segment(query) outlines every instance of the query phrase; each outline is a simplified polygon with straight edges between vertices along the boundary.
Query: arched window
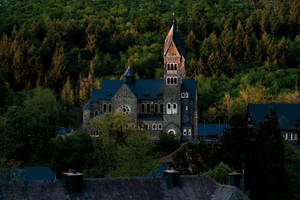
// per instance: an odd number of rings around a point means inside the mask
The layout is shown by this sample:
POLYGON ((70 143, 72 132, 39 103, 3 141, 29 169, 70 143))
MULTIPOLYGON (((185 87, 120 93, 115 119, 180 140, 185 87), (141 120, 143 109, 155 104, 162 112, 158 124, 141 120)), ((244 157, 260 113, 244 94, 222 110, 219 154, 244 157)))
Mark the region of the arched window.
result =
POLYGON ((111 104, 108 104, 108 109, 110 113, 112 110, 111 104))
POLYGON ((103 106, 103 112, 107 112, 107 104, 104 103, 103 106))
POLYGON ((144 113, 145 111, 145 105, 143 103, 141 106, 141 112, 144 113))
POLYGON ((171 103, 168 103, 167 106, 167 114, 172 114, 171 103))
POLYGON ((150 113, 150 104, 147 104, 147 112, 150 113))
POLYGON ((158 112, 158 104, 155 104, 154 107, 155 114, 156 113, 158 112))
POLYGON ((173 70, 173 64, 171 64, 171 70, 173 70))
POLYGON ((170 134, 176 135, 176 131, 173 129, 169 129, 168 132, 170 134))
POLYGON ((163 113, 163 104, 160 104, 160 113, 163 113))
POLYGON ((171 78, 171 84, 173 84, 173 78, 171 78))
POLYGON ((158 125, 158 130, 162 130, 162 124, 160 122, 158 125))
POLYGON ((167 83, 169 86, 170 82, 170 78, 167 78, 167 83))
POLYGON ((177 78, 174 78, 174 83, 176 86, 177 82, 177 78))
POLYGON ((177 64, 174 64, 174 70, 177 70, 177 64))
POLYGON ((177 114, 177 104, 175 103, 174 102, 172 112, 173 114, 177 114))
POLYGON ((170 70, 170 64, 167 64, 167 70, 170 70))
POLYGON ((157 125, 158 124, 154 123, 152 125, 152 130, 157 130, 157 125))

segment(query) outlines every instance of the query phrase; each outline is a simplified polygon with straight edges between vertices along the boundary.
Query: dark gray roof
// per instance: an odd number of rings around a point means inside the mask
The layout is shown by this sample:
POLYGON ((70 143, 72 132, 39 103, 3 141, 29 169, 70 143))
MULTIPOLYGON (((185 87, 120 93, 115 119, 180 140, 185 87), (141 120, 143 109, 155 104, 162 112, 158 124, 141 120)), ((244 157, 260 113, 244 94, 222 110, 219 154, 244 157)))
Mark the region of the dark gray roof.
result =
POLYGON ((69 194, 66 190, 65 184, 62 180, 51 184, 42 182, 35 182, 28 185, 20 184, 0 184, 1 199, 29 200, 36 199, 58 200, 65 199, 90 200, 120 200, 139 200, 143 199, 148 200, 168 200, 172 199, 181 200, 195 200, 199 199, 204 200, 216 199, 229 200, 233 200, 237 199, 242 200, 246 200, 249 198, 235 187, 227 185, 221 185, 207 175, 198 175, 190 176, 186 175, 180 177, 180 184, 183 186, 179 188, 168 188, 166 179, 162 177, 146 177, 124 178, 83 179, 84 191, 82 194, 69 194))
POLYGON ((186 49, 184 41, 181 38, 179 34, 177 29, 175 28, 174 24, 173 24, 166 38, 165 37, 164 51, 164 55, 165 55, 172 43, 173 41, 175 45, 180 54, 181 55, 185 57, 185 49, 186 49))
POLYGON ((226 128, 230 128, 230 125, 228 124, 198 124, 198 136, 211 136, 216 135, 220 136, 223 135, 223 132, 226 128))
POLYGON ((296 130, 300 128, 296 126, 299 126, 300 118, 300 104, 248 104, 248 114, 250 118, 250 123, 257 129, 261 128, 260 127, 260 123, 264 122, 264 117, 268 112, 270 108, 274 109, 276 112, 279 122, 280 128, 283 130, 296 130))
MULTIPOLYGON (((136 96, 139 99, 162 99, 163 97, 163 80, 144 79, 146 80, 136 80, 133 82, 129 84, 125 83, 121 80, 103 80, 102 85, 102 89, 94 89, 88 102, 85 107, 85 109, 90 109, 90 105, 95 102, 97 102, 100 100, 107 100, 111 99, 121 86, 123 84, 127 84, 127 85, 136 96)), ((189 92, 189 97, 195 101, 196 95, 197 81, 195 80, 189 80, 185 79, 183 80, 182 81, 182 90, 185 91, 189 92)))
POLYGON ((44 182, 54 181, 56 180, 56 176, 55 172, 53 172, 50 168, 46 167, 26 167, 24 168, 25 176, 25 180, 28 181, 46 181, 44 182))

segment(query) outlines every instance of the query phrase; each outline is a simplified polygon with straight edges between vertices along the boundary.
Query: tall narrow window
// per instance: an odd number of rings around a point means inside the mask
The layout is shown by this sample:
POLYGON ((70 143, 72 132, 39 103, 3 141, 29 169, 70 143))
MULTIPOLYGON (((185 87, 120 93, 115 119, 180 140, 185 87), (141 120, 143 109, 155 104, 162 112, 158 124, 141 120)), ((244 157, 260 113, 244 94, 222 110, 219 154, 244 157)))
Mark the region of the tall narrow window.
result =
POLYGON ((150 113, 150 104, 147 104, 147 112, 150 113))
POLYGON ((174 78, 174 83, 176 86, 177 82, 177 78, 174 78))
POLYGON ((172 112, 173 114, 177 114, 177 104, 175 103, 174 102, 172 112))
POLYGON ((167 64, 167 70, 170 70, 170 64, 167 64))
POLYGON ((108 107, 109 112, 113 111, 112 110, 111 104, 109 104, 108 107))
POLYGON ((171 103, 168 103, 167 106, 167 114, 172 114, 171 103))
POLYGON ((173 64, 171 64, 171 70, 173 70, 173 64))
POLYGON ((160 104, 160 113, 163 113, 163 104, 160 104))
POLYGON ((171 78, 171 84, 173 84, 173 78, 171 78))
POLYGON ((103 112, 107 112, 107 104, 103 104, 103 112))
POLYGON ((170 82, 170 78, 167 78, 167 83, 169 86, 170 82))
POLYGON ((155 104, 154 108, 154 112, 157 113, 158 111, 158 104, 155 104))
POLYGON ((174 64, 174 70, 177 70, 177 64, 174 64))
POLYGON ((145 111, 145 104, 142 104, 141 107, 141 112, 144 113, 145 111))

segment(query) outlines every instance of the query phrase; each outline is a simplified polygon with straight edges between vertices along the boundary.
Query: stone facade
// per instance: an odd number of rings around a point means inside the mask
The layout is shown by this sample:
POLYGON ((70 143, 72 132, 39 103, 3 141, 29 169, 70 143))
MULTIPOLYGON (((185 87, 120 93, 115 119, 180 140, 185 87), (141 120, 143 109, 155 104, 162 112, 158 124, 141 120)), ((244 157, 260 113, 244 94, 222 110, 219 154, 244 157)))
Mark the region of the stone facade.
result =
POLYGON ((158 138, 160 133, 163 132, 174 134, 178 140, 191 140, 197 137, 197 81, 185 79, 185 48, 184 44, 179 35, 173 24, 165 40, 164 49, 164 80, 136 80, 132 70, 129 66, 124 75, 124 80, 104 80, 102 84, 102 89, 95 89, 89 101, 84 108, 83 115, 84 126, 88 128, 89 120, 98 115, 117 110, 125 112, 131 117, 136 119, 137 126, 150 132, 154 140, 158 138))

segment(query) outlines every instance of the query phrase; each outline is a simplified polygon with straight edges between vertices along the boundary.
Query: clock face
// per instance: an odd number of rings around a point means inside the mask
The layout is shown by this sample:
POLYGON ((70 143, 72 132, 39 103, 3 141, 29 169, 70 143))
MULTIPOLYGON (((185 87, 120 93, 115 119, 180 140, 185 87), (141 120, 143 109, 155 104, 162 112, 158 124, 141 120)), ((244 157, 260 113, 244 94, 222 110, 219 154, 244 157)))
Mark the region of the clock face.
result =
POLYGON ((130 107, 127 105, 123 105, 119 107, 119 111, 124 112, 124 113, 129 114, 131 111, 130 107))

